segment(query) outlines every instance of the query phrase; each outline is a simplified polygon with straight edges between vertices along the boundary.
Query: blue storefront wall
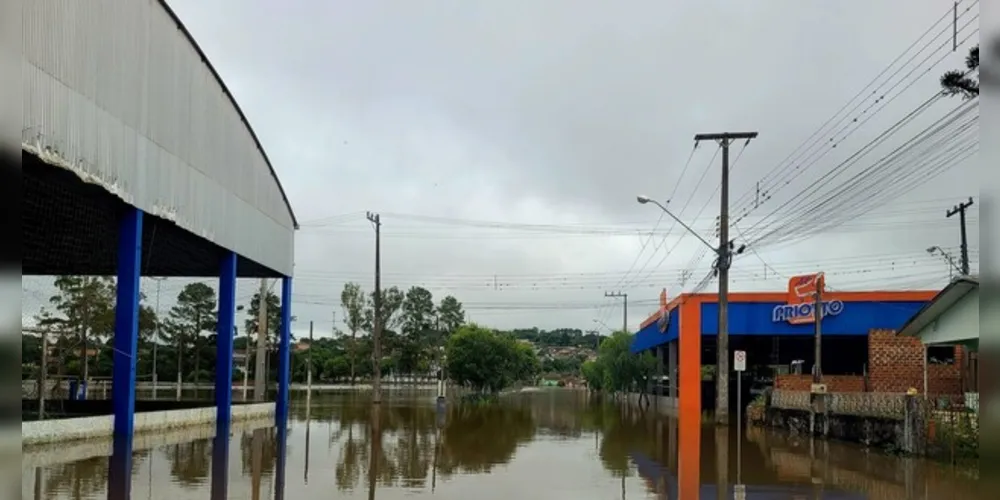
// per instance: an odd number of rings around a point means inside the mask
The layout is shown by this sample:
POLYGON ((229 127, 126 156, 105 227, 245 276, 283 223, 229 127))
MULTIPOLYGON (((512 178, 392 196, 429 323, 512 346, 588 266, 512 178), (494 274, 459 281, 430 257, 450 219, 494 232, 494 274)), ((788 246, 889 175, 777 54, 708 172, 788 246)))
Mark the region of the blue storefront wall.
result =
POLYGON ((631 349, 631 353, 638 353, 663 344, 678 338, 679 316, 679 308, 675 308, 669 314, 669 323, 666 332, 661 332, 659 322, 655 321, 648 325, 644 328, 637 332, 632 344, 631 349))
MULTIPOLYGON (((907 302, 845 302, 841 314, 825 317, 823 321, 823 335, 867 335, 871 329, 898 329, 925 305, 924 301, 907 302)), ((812 324, 791 324, 785 321, 772 321, 774 308, 786 304, 762 302, 756 303, 741 302, 729 304, 729 335, 814 335, 815 329, 812 324)), ((666 343, 678 338, 679 308, 671 311, 670 324, 665 334, 660 332, 658 324, 654 322, 637 332, 631 348, 634 354, 666 343)), ((701 304, 701 334, 713 336, 718 333, 718 303, 705 303, 701 304)))

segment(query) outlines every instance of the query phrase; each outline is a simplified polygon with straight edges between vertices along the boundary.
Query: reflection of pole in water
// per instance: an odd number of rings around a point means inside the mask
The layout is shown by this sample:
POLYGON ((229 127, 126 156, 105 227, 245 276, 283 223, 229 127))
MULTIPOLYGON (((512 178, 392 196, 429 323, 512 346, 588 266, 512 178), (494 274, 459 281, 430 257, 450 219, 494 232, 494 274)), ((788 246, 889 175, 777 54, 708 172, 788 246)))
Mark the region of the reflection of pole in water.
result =
POLYGON ((436 488, 436 475, 439 457, 442 450, 440 440, 441 440, 442 430, 445 424, 445 413, 439 405, 437 415, 435 437, 435 447, 432 468, 432 494, 436 488))
POLYGON ((253 433, 251 444, 251 498, 254 500, 260 500, 261 481, 262 477, 263 447, 264 429, 255 429, 253 433))
POLYGON ((380 415, 381 405, 372 405, 371 424, 371 444, 369 469, 368 500, 374 500, 377 485, 378 465, 380 459, 381 445, 381 428, 380 415))
POLYGON ((42 495, 43 489, 43 469, 39 467, 36 467, 34 477, 34 500, 40 500, 44 497, 42 495))
POLYGON ((308 484, 308 479, 310 447, 311 400, 310 395, 311 389, 307 389, 306 409, 306 413, 305 417, 306 421, 305 438, 305 451, 304 474, 304 480, 305 484, 308 484))

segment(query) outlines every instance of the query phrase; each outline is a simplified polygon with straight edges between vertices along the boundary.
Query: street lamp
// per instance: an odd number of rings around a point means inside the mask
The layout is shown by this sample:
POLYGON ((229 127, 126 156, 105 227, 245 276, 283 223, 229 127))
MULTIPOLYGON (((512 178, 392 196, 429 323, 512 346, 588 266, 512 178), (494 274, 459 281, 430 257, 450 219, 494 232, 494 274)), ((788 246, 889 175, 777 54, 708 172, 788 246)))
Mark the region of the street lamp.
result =
MULTIPOLYGON (((719 305, 718 311, 719 316, 717 337, 716 410, 716 416, 717 422, 728 423, 728 414, 729 372, 728 367, 729 345, 728 320, 729 270, 734 249, 734 245, 727 235, 728 219, 724 217, 720 218, 720 224, 726 225, 721 232, 720 244, 716 247, 711 244, 689 226, 668 210, 665 205, 645 195, 639 195, 636 199, 641 204, 653 203, 678 223, 689 233, 695 236, 702 244, 716 255, 714 269, 719 277, 718 299, 719 305)), ((734 253, 741 254, 746 249, 743 243, 734 253)))
POLYGON ((661 203, 644 195, 637 195, 637 201, 641 204, 646 204, 651 203, 657 206, 665 213, 682 226, 686 230, 693 235, 703 244, 715 254, 719 255, 719 249, 708 242, 695 231, 671 212, 661 203))
POLYGON ((935 245, 928 248, 926 250, 929 254, 934 255, 939 254, 949 263, 949 279, 954 278, 954 272, 956 271, 960 274, 962 274, 962 269, 957 264, 951 255, 940 247, 935 245))

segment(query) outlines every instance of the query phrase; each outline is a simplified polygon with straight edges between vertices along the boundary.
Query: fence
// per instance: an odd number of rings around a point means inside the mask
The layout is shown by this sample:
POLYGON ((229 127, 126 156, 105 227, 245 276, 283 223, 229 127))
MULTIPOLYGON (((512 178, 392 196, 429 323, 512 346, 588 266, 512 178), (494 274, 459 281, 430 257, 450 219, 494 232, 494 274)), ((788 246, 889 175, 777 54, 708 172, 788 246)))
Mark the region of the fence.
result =
MULTIPOLYGON (((979 425, 978 394, 972 393, 961 396, 923 396, 895 393, 850 392, 813 395, 807 391, 775 390, 770 394, 766 411, 809 413, 810 431, 827 435, 831 426, 837 429, 836 435, 865 443, 871 442, 873 434, 879 433, 875 426, 879 425, 888 431, 881 433, 894 436, 892 446, 906 452, 932 456, 953 461, 978 457, 979 425), (862 425, 851 425, 858 421, 862 425)), ((770 419, 787 423, 791 418, 770 419)))

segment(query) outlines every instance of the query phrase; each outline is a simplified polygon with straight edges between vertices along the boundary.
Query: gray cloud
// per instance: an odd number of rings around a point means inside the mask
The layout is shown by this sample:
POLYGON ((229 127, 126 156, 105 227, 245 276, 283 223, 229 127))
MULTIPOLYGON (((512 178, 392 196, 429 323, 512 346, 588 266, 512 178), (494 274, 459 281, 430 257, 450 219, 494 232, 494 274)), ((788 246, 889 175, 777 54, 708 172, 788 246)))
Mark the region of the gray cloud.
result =
MULTIPOLYGON (((676 227, 661 248, 659 236, 643 248, 644 236, 524 236, 524 230, 474 230, 456 225, 422 224, 389 215, 395 213, 538 224, 630 224, 637 232, 651 230, 659 217, 654 208, 634 203, 639 191, 664 200, 678 186, 672 206, 709 238, 718 207, 719 161, 711 144, 703 144, 680 179, 695 133, 745 129, 761 131, 733 169, 733 206, 746 193, 945 12, 940 1, 907 1, 905 21, 896 2, 603 2, 479 2, 215 1, 173 0, 172 4, 232 89, 264 143, 305 226, 297 239, 297 317, 328 323, 344 280, 371 282, 373 236, 359 214, 311 228, 307 222, 367 210, 384 211, 386 284, 428 283, 438 296, 450 292, 470 305, 471 318, 498 326, 594 327, 593 318, 617 325, 614 309, 511 310, 526 303, 561 305, 606 304, 602 291, 621 288, 633 294, 632 326, 650 312, 659 289, 689 290, 709 268, 711 259, 694 260, 700 245, 688 236, 664 259, 683 233, 676 227), (692 281, 679 287, 677 272, 697 263, 692 281)), ((886 203, 885 215, 848 222, 841 232, 817 235, 796 244, 760 249, 759 257, 786 273, 808 272, 823 264, 846 273, 830 282, 862 288, 940 284, 948 268, 922 251, 930 245, 957 246, 957 225, 939 222, 945 209, 977 190, 967 176, 949 174, 886 203), (892 254, 912 257, 920 273, 891 268, 892 254), (850 275, 851 255, 878 274, 850 275), (887 231, 894 223, 908 230, 887 231)), ((770 201, 771 208, 829 170, 935 91, 937 75, 933 70, 770 201)), ((764 265, 750 252, 736 262, 734 289, 782 289, 784 277, 763 279, 764 265)), ((903 141, 954 104, 944 104, 898 137, 903 141)), ((896 140, 857 165, 864 167, 898 144, 896 140)), ((960 52, 939 67, 961 63, 960 52)))

